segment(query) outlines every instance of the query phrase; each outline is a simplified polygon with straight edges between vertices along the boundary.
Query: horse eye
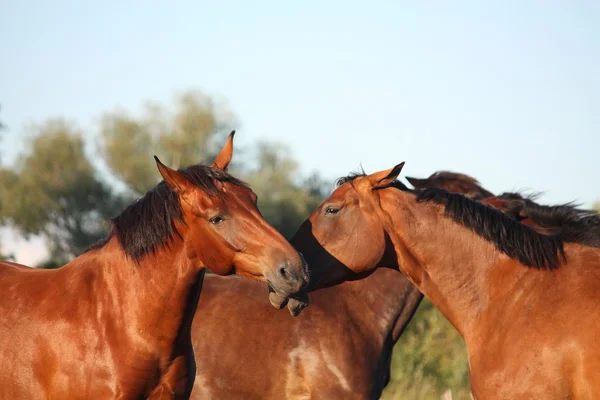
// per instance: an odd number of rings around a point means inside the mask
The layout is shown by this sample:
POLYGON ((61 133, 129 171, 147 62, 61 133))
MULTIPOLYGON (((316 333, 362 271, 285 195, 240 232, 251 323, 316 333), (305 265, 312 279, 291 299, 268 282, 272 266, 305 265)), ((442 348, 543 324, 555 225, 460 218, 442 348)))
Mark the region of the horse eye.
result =
POLYGON ((219 216, 215 216, 209 220, 210 222, 211 223, 215 225, 221 224, 224 220, 223 218, 219 216))
POLYGON ((339 213, 340 209, 338 208, 331 207, 327 207, 325 211, 325 214, 328 215, 334 215, 338 213, 339 213))

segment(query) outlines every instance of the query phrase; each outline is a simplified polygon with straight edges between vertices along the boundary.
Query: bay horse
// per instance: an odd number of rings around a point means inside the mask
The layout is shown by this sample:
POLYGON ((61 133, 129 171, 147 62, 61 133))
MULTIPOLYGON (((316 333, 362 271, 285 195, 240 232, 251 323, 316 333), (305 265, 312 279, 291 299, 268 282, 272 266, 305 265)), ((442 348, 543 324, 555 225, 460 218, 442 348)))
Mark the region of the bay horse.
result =
POLYGON ((364 273, 380 266, 390 266, 398 269, 429 299, 454 326, 466 342, 472 393, 475 399, 594 399, 600 392, 600 348, 597 344, 600 328, 600 249, 578 243, 566 243, 556 236, 543 235, 496 209, 459 194, 436 188, 413 192, 396 180, 403 166, 403 162, 393 168, 369 175, 355 174, 341 179, 334 193, 318 207, 300 229, 294 243, 310 264, 346 269, 356 273, 364 273))
POLYGON ((286 296, 299 291, 308 281, 305 265, 297 251, 272 227, 262 218, 256 206, 256 196, 248 186, 226 172, 233 150, 233 132, 210 168, 200 164, 176 171, 165 166, 156 158, 157 167, 164 180, 112 220, 110 236, 60 269, 40 270, 6 262, 0 264, 0 399, 90 399, 188 398, 194 375, 194 361, 189 330, 196 307, 205 269, 224 275, 233 273, 268 282, 274 292, 286 296))
POLYGON ((317 398, 330 399, 378 399, 390 379, 390 364, 393 347, 421 302, 422 294, 402 275, 390 269, 379 269, 364 279, 352 281, 311 292, 311 307, 294 319, 286 314, 272 312, 264 296, 265 287, 237 277, 206 276, 192 328, 192 340, 197 360, 196 377, 191 397, 195 400, 212 399, 268 400, 317 398))

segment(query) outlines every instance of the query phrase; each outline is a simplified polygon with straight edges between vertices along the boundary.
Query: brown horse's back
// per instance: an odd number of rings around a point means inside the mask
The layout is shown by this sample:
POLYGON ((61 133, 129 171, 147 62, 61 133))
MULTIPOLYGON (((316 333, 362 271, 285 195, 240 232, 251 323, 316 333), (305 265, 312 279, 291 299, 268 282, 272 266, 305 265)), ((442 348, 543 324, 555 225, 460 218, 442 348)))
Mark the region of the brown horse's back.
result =
POLYGON ((249 399, 316 398, 364 399, 377 398, 387 381, 389 370, 389 359, 394 340, 389 337, 400 314, 408 308, 412 311, 402 318, 404 324, 408 323, 421 298, 421 294, 397 271, 382 269, 362 281, 350 282, 311 293, 311 305, 299 317, 292 317, 284 310, 274 313, 265 295, 267 286, 234 277, 206 276, 194 323, 192 334, 197 370, 192 398, 197 400, 206 398, 249 399), (362 297, 367 291, 372 305, 362 297))

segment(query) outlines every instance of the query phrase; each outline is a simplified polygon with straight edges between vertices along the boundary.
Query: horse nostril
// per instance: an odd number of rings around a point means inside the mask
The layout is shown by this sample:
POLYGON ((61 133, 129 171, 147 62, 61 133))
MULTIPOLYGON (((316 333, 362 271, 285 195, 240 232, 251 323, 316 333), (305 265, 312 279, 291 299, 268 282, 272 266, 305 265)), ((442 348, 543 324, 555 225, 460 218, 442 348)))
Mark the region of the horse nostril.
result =
POLYGON ((282 277, 287 279, 288 277, 288 273, 285 268, 286 267, 281 267, 279 271, 282 277))

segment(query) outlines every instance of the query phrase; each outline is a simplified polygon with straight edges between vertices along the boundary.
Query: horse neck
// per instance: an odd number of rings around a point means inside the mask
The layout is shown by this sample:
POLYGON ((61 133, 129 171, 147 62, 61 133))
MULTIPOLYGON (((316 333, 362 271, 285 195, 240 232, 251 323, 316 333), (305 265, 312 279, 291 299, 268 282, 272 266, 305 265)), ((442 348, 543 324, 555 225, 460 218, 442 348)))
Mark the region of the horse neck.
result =
POLYGON ((168 245, 144 256, 137 263, 123 252, 116 238, 112 238, 103 248, 85 254, 74 261, 79 261, 79 267, 95 270, 97 284, 104 287, 109 295, 101 298, 100 301, 106 301, 116 308, 114 316, 126 324, 126 329, 144 342, 153 347, 158 345, 168 354, 178 334, 188 308, 188 299, 194 286, 201 277, 201 270, 193 268, 185 253, 185 246, 180 238, 173 239, 168 245))
POLYGON ((399 272, 388 268, 379 268, 366 278, 353 281, 346 282, 338 286, 348 310, 352 310, 357 323, 363 332, 371 330, 377 340, 384 341, 390 337, 392 346, 398 339, 399 335, 420 303, 422 296, 418 290, 399 272))
POLYGON ((438 205, 426 204, 417 204, 413 194, 392 189, 397 193, 381 201, 382 206, 378 211, 394 247, 399 268, 417 287, 444 315, 464 337, 471 331, 471 326, 488 303, 488 292, 487 275, 492 267, 498 263, 500 255, 493 245, 469 230, 443 215, 443 211, 438 205))

